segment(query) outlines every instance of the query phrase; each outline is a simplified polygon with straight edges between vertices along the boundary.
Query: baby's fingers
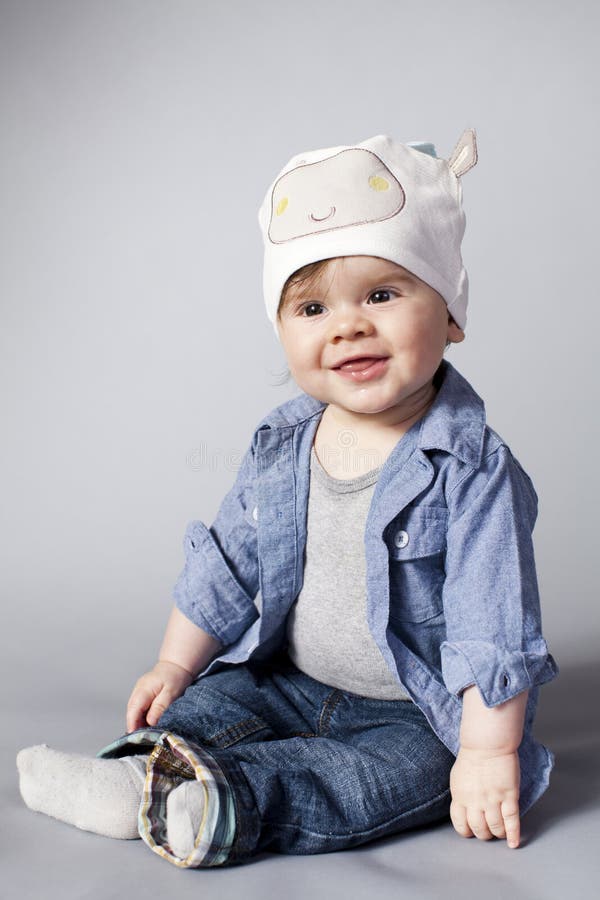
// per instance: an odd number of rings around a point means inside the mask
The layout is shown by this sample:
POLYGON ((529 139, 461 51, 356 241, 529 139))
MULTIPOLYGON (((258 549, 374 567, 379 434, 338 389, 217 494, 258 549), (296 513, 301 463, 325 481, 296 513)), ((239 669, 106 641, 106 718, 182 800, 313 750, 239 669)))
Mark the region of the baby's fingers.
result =
POLYGON ((148 725, 153 726, 157 724, 161 716, 173 702, 176 696, 170 689, 163 688, 154 699, 146 715, 148 725))
POLYGON ((487 807, 485 811, 485 819, 490 832, 494 837, 502 839, 506 836, 504 822, 500 803, 487 807))
POLYGON ((467 812, 465 807, 453 801, 451 804, 449 813, 453 825, 458 834, 464 837, 473 837, 474 835, 467 821, 467 812))
POLYGON ((484 811, 480 809, 472 809, 470 807, 467 813, 468 820, 468 824, 474 834, 478 839, 487 841, 493 837, 492 833, 489 828, 484 811))
POLYGON ((153 695, 145 690, 134 689, 134 690, 128 702, 126 714, 127 730, 127 734, 146 725, 146 721, 145 714, 152 702, 153 695))
POLYGON ((520 821, 518 800, 513 799, 504 801, 501 805, 502 814, 508 847, 517 848, 520 842, 520 821))

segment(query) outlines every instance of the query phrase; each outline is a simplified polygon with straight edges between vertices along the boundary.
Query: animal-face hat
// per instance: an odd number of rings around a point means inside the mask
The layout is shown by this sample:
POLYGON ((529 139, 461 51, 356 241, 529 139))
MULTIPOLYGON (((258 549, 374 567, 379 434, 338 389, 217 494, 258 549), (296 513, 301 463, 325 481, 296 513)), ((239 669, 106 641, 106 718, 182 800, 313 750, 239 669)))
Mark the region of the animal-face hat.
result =
POLYGON ((265 249, 263 277, 264 297, 268 316, 276 330, 276 315, 283 287, 289 276, 305 264, 332 257, 352 255, 377 256, 401 265, 432 287, 443 297, 454 320, 464 330, 468 295, 468 277, 463 265, 460 248, 465 226, 460 177, 477 163, 475 132, 467 129, 462 135, 449 160, 438 158, 432 144, 402 144, 385 135, 377 135, 353 146, 338 146, 297 154, 285 165, 267 191, 258 214, 265 249))

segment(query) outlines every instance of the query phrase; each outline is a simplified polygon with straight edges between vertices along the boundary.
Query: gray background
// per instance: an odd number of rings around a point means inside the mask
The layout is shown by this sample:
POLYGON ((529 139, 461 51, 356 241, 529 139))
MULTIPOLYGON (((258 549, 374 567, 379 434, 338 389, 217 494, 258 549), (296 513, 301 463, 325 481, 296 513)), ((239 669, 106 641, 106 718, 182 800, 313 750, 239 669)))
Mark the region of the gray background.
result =
POLYGON ((444 896, 450 880, 459 896, 583 897, 600 873, 590 838, 597 826, 598 728, 589 710, 597 705, 598 668, 596 412, 598 143, 598 6, 593 2, 447 2, 242 2, 5 0, 0 3, 0 305, 2 631, 0 651, 3 713, 0 856, 5 897, 107 898, 141 890, 144 895, 271 896, 285 888, 290 897, 444 896), (153 663, 171 604, 171 588, 183 564, 182 537, 188 520, 211 521, 260 417, 296 391, 279 378, 286 361, 264 312, 261 290, 261 242, 256 215, 267 185, 292 154, 387 133, 400 140, 431 140, 446 157, 467 126, 476 127, 481 161, 463 180, 468 225, 463 251, 472 286, 466 340, 446 354, 485 399, 489 419, 533 478, 541 501, 535 537, 546 639, 561 668, 561 678, 543 690, 537 733, 558 755, 551 789, 524 820, 525 845, 513 853, 501 842, 464 841, 448 823, 355 851, 310 858, 268 857, 241 869, 180 873, 136 842, 114 842, 73 829, 25 810, 17 793, 14 757, 17 748, 39 742, 91 754, 123 731, 125 703, 135 679, 153 663))

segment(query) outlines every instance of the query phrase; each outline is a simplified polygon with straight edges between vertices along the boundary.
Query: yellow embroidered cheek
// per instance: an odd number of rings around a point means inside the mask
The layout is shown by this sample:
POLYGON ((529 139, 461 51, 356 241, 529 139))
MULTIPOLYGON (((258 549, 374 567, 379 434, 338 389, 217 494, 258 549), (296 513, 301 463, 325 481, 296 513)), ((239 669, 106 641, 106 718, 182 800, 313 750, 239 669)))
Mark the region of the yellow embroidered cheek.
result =
POLYGON ((285 197, 281 199, 276 208, 276 215, 281 216, 286 209, 288 205, 288 199, 289 198, 285 197))
POLYGON ((369 186, 376 191, 385 191, 389 189, 390 185, 388 181, 384 178, 380 176, 373 176, 369 177, 369 186))

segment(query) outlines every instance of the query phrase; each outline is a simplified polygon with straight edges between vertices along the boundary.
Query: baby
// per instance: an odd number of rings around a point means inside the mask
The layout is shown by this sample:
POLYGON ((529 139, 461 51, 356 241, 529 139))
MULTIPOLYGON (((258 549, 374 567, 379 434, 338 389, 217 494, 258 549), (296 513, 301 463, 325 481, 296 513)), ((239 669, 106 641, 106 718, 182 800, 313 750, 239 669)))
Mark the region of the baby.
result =
POLYGON ((538 505, 533 483, 501 437, 486 422, 483 400, 444 355, 445 348, 464 339, 468 284, 460 249, 464 228, 460 179, 478 161, 474 131, 466 131, 448 161, 437 157, 432 144, 402 144, 380 134, 359 144, 311 151, 292 158, 269 187, 258 214, 265 245, 264 290, 267 311, 301 393, 273 410, 258 424, 232 487, 209 529, 200 520, 189 523, 184 540, 186 563, 174 589, 174 603, 156 666, 137 681, 127 707, 127 733, 90 758, 37 746, 19 752, 20 790, 27 806, 88 830, 119 838, 138 838, 177 867, 204 867, 242 862, 263 851, 302 854, 334 851, 449 817, 459 835, 520 843, 520 819, 547 788, 555 757, 531 735, 539 687, 559 673, 542 635, 532 536, 538 505))

